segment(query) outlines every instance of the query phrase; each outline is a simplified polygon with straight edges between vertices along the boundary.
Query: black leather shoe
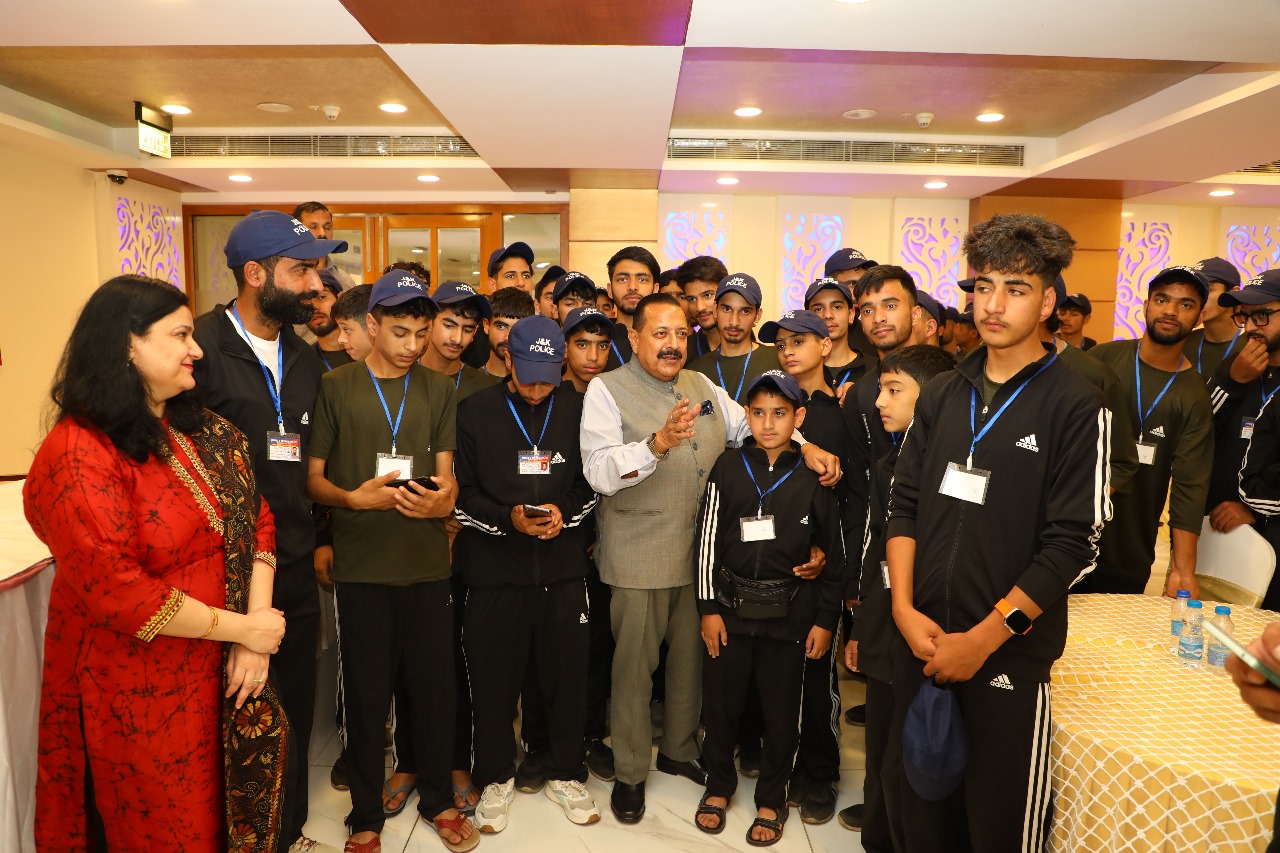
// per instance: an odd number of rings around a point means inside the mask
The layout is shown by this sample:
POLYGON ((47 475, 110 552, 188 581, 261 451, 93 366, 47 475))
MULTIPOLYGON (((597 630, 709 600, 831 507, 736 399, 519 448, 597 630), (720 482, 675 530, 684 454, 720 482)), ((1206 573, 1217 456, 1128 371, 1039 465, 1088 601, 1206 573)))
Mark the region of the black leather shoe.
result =
POLYGON ((707 783, 707 770, 699 757, 688 761, 676 761, 667 757, 660 752, 657 754, 656 767, 658 771, 671 775, 681 776, 690 780, 700 786, 705 787, 707 783))
POLYGON ((591 774, 601 781, 610 782, 616 780, 614 756, 611 748, 599 739, 588 741, 586 748, 586 757, 585 762, 591 774))
POLYGON ((631 824, 639 822, 645 813, 645 782, 633 785, 619 782, 614 783, 611 799, 611 809, 616 818, 621 822, 631 824))
POLYGON ((806 791, 801 806, 800 813, 802 821, 807 824, 818 825, 828 823, 834 815, 837 797, 836 784, 832 782, 822 782, 812 781, 806 791))
POLYGON ((526 755, 524 759, 517 769, 514 779, 516 788, 523 793, 536 793, 543 789, 546 782, 546 772, 542 753, 531 753, 526 755))
POLYGON ((345 751, 342 751, 331 769, 330 778, 331 785, 335 790, 346 791, 350 789, 349 776, 345 751))
POLYGON ((847 830, 862 832, 864 815, 864 804, 859 803, 845 808, 838 813, 838 823, 847 830))
POLYGON ((845 713, 844 718, 847 725, 859 727, 865 727, 866 723, 866 704, 850 707, 845 713))

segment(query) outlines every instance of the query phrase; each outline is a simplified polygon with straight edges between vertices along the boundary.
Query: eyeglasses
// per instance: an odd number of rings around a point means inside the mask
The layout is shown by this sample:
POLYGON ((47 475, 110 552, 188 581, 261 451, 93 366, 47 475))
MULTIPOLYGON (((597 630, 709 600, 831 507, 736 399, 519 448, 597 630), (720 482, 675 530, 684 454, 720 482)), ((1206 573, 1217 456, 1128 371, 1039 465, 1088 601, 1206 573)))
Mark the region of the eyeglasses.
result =
POLYGON ((1238 311, 1232 314, 1232 320, 1236 326, 1243 329, 1250 320, 1256 327, 1261 328, 1268 325, 1270 316, 1277 313, 1280 313, 1280 309, 1265 309, 1252 312, 1248 312, 1238 311))

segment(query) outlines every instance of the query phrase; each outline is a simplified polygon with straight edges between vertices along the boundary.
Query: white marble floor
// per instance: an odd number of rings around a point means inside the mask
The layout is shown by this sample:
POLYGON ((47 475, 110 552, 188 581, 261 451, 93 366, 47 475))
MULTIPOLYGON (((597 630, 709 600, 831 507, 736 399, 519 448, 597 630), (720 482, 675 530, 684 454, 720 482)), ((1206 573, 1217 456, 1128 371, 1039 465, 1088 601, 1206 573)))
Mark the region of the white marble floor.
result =
MULTIPOLYGON (((591 778, 588 785, 603 813, 599 823, 581 828, 567 821, 561 809, 542 794, 516 794, 507 829, 496 835, 483 835, 478 850, 514 853, 557 853, 561 851, 607 851, 611 853, 636 853, 661 849, 673 853, 707 851, 752 850, 744 838, 754 814, 751 796, 755 780, 742 778, 723 833, 715 837, 699 832, 692 823, 701 789, 690 781, 654 771, 647 781, 647 813, 639 824, 627 825, 615 820, 608 806, 611 785, 591 778)), ((342 821, 350 808, 349 794, 332 789, 328 773, 341 748, 333 720, 333 697, 321 695, 311 747, 310 816, 306 829, 307 835, 341 849, 347 835, 342 821)), ((796 808, 792 810, 781 841, 772 848, 780 853, 861 853, 860 835, 842 828, 835 818, 823 826, 804 825, 796 808)), ((381 840, 385 853, 434 853, 445 849, 432 829, 416 817, 416 793, 403 813, 386 823, 381 840)), ((841 768, 838 809, 861 801, 865 759, 863 730, 842 725, 841 768)), ((846 708, 861 702, 865 690, 860 682, 845 678, 840 684, 846 708)), ((336 664, 332 650, 321 659, 321 684, 331 684, 336 664)))

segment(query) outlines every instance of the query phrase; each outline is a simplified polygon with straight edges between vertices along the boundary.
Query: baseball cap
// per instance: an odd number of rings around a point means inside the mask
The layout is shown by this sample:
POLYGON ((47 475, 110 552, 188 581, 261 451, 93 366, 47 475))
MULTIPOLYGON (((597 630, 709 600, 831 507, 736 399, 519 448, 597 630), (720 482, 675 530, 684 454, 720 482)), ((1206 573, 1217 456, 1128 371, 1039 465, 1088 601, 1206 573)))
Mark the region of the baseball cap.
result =
POLYGON ((422 281, 414 273, 403 270, 393 270, 379 277, 372 287, 369 302, 369 311, 378 305, 390 307, 396 306, 417 298, 425 298, 435 308, 436 304, 430 297, 422 281))
POLYGON ((521 257, 532 266, 535 258, 534 252, 527 243, 518 241, 495 250, 490 255, 487 267, 487 274, 492 277, 496 274, 503 261, 509 257, 521 257))
POLYGON ((482 294, 476 291, 471 285, 457 281, 445 281, 438 286, 433 295, 434 301, 440 306, 457 304, 469 301, 473 301, 483 319, 491 319, 493 315, 488 299, 482 294))
POLYGON ((1202 300, 1207 300, 1209 292, 1209 282, 1207 277, 1201 272, 1193 267, 1187 266, 1172 266, 1164 269, 1152 278, 1148 286, 1148 293, 1160 284, 1179 282, 1190 284, 1196 287, 1201 296, 1202 300))
POLYGON ((342 287, 331 267, 327 267, 317 271, 322 285, 332 293, 335 297, 341 294, 342 287))
POLYGON ((962 781, 969 754, 968 736, 954 692, 930 679, 923 683, 908 710, 902 734, 902 756, 905 775, 916 794, 928 801, 940 801, 956 790, 962 781))
POLYGON ((573 309, 569 312, 562 328, 563 335, 567 341, 573 331, 579 326, 586 322, 593 320, 601 320, 605 322, 606 328, 614 324, 610 317, 590 304, 573 309))
POLYGON ((858 269, 877 265, 876 261, 869 259, 858 250, 851 248, 841 248, 831 255, 826 261, 824 267, 824 277, 831 277, 836 273, 851 269, 858 269))
POLYGON ((518 320, 512 328, 508 340, 508 352, 511 357, 517 381, 525 385, 541 383, 560 385, 565 351, 565 339, 557 322, 543 315, 535 315, 518 320))
POLYGON ((952 306, 945 306, 945 310, 946 320, 949 322, 958 322, 960 318, 960 313, 958 309, 952 306))
POLYGON ((544 272, 542 276, 536 284, 535 289, 541 286, 544 282, 553 281, 565 275, 567 271, 562 267, 558 265, 550 265, 544 272))
POLYGON ((562 275, 553 286, 552 301, 557 303, 568 288, 577 283, 585 284, 593 293, 596 291, 596 285, 589 277, 580 272, 571 271, 562 275))
POLYGON ((1060 302, 1059 308, 1071 307, 1075 307, 1084 315, 1091 315, 1091 302, 1087 296, 1081 293, 1070 294, 1060 302))
POLYGON ((969 293, 974 292, 976 278, 967 278, 957 282, 957 287, 962 291, 969 293))
POLYGON ((298 220, 283 212, 271 210, 257 210, 246 216, 235 225, 228 236, 224 250, 228 268, 234 269, 243 266, 250 261, 258 261, 275 256, 281 256, 297 260, 310 260, 322 258, 330 254, 347 252, 347 241, 331 240, 319 240, 298 220))
POLYGON ((804 299, 804 304, 806 307, 815 296, 821 291, 825 289, 834 289, 840 292, 849 303, 853 304, 853 295, 848 285, 833 278, 828 277, 824 277, 813 282, 806 291, 804 299))
POLYGON ((1065 280, 1061 274, 1057 274, 1053 286, 1055 297, 1055 307, 1063 305, 1067 298, 1067 292, 1065 280))
POLYGON ((806 402, 806 395, 793 377, 779 369, 773 369, 764 372, 755 378, 751 383, 743 400, 749 399, 756 389, 763 385, 775 386, 779 393, 799 407, 804 406, 806 402))
POLYGON ((1238 305, 1258 305, 1280 300, 1280 269, 1273 269, 1262 272, 1250 279, 1246 286, 1226 292, 1218 296, 1218 305, 1225 307, 1234 307, 1238 305))
POLYGON ((796 310, 786 312, 776 321, 766 322, 760 329, 759 338, 762 342, 770 344, 775 343, 778 333, 783 330, 800 333, 813 333, 822 338, 829 338, 829 331, 825 321, 816 313, 806 310, 796 310))
POLYGON ((1210 282, 1216 281, 1221 282, 1231 288, 1241 287, 1242 281, 1240 272, 1231 262, 1217 256, 1200 261, 1193 267, 1202 272, 1210 282))
POLYGON ((717 302, 723 294, 730 292, 736 292, 743 296, 750 305, 759 306, 762 300, 762 295, 760 287, 754 277, 744 273, 733 273, 722 279, 717 288, 715 295, 717 302))
POLYGON ((931 295, 923 290, 917 290, 917 301, 921 308, 934 318, 937 323, 941 325, 945 322, 945 318, 942 307, 931 295))

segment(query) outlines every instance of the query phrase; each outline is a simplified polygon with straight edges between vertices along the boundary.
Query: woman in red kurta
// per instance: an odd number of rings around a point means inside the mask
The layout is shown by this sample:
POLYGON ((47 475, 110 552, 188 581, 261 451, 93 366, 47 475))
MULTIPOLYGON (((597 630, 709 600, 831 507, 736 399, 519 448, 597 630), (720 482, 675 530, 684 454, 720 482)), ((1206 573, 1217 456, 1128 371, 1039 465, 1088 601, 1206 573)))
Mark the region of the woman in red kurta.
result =
POLYGON ((283 635, 284 617, 270 607, 275 529, 269 510, 257 495, 246 440, 229 423, 198 407, 190 364, 202 354, 191 338, 191 313, 182 292, 163 282, 126 275, 104 284, 89 300, 70 338, 53 394, 60 416, 35 457, 24 488, 26 517, 57 560, 45 646, 35 830, 39 850, 87 850, 104 841, 111 850, 275 850, 288 726, 267 680, 269 657, 283 635))

